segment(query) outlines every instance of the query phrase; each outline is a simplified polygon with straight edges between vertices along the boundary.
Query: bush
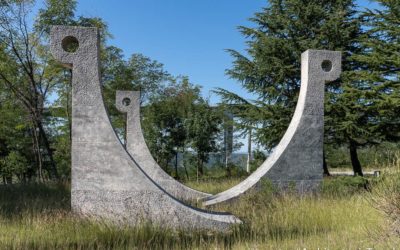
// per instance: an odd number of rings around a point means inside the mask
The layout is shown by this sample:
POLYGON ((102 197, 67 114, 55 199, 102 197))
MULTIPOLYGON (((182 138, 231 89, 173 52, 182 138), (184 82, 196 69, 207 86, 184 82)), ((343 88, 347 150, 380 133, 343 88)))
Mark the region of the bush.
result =
POLYGON ((323 182, 321 187, 322 191, 322 194, 326 195, 330 197, 342 197, 349 196, 353 195, 357 193, 364 192, 369 189, 369 182, 370 182, 367 178, 358 176, 341 176, 335 177, 325 178, 323 182))
POLYGON ((393 234, 398 237, 400 236, 400 165, 395 170, 388 171, 381 175, 380 181, 373 185, 372 192, 369 198, 373 206, 384 214, 384 215, 390 223, 387 229, 389 232, 389 234, 393 234))

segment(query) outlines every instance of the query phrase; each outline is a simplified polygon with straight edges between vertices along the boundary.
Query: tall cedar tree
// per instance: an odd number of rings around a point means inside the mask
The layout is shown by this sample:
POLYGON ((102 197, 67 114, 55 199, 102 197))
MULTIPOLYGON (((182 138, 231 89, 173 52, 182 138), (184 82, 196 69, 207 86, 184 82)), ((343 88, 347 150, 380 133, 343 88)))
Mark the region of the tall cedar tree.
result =
POLYGON ((400 41, 400 1, 394 0, 378 0, 381 10, 366 10, 363 15, 365 17, 368 30, 363 39, 362 43, 364 50, 362 54, 357 56, 356 59, 365 64, 365 69, 359 72, 359 78, 363 81, 368 82, 370 86, 367 93, 368 105, 371 116, 369 122, 378 142, 385 140, 395 142, 400 140, 400 41))
MULTIPOLYGON (((277 145, 287 128, 295 108, 300 87, 300 54, 308 49, 322 49, 343 51, 343 72, 355 71, 360 66, 349 56, 358 53, 360 49, 357 39, 361 32, 359 19, 352 0, 270 0, 269 5, 250 19, 255 25, 254 27, 239 27, 240 31, 247 39, 247 56, 234 50, 228 50, 234 59, 232 68, 226 71, 231 78, 238 80, 245 89, 258 97, 256 101, 247 101, 226 90, 220 89, 216 90, 222 97, 224 102, 231 104, 236 115, 241 118, 242 126, 256 126, 257 128, 254 132, 255 141, 270 150, 277 145)), ((341 92, 343 82, 337 81, 327 86, 327 90, 335 95, 341 92)), ((326 102, 329 105, 329 97, 326 102)))
POLYGON ((331 96, 328 108, 329 117, 328 128, 330 132, 330 137, 336 142, 349 144, 351 160, 356 174, 362 175, 361 165, 357 156, 357 148, 370 145, 376 145, 384 141, 398 141, 400 137, 400 121, 398 116, 400 109, 399 79, 400 61, 399 57, 400 49, 400 2, 391 0, 378 1, 381 5, 382 10, 367 10, 362 14, 365 33, 360 36, 361 51, 352 55, 352 59, 360 66, 356 71, 343 73, 343 91, 331 96))

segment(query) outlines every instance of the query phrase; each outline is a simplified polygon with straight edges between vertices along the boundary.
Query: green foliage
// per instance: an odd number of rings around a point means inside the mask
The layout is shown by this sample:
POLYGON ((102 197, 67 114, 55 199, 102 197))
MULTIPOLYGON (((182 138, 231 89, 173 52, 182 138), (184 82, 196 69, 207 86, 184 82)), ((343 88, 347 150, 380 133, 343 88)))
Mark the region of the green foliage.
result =
POLYGON ((329 196, 333 197, 337 197, 350 196, 362 192, 366 191, 368 189, 369 181, 364 177, 358 176, 352 177, 354 176, 341 176, 339 177, 329 178, 324 180, 322 187, 322 193, 329 196))
POLYGON ((267 158, 263 152, 259 150, 255 150, 252 155, 253 155, 252 161, 250 163, 250 172, 254 172, 266 159, 267 158))
MULTIPOLYGON (((392 156, 372 157, 372 153, 383 156, 374 146, 386 141, 398 142, 400 129, 399 58, 399 1, 381 0, 377 1, 382 7, 378 10, 367 10, 360 14, 352 0, 326 1, 306 0, 271 0, 266 8, 262 9, 251 18, 253 27, 239 27, 240 31, 247 39, 247 51, 243 54, 229 50, 235 61, 226 74, 240 82, 245 89, 257 96, 256 100, 250 101, 223 89, 216 90, 223 98, 223 104, 217 108, 211 108, 207 100, 200 96, 200 87, 191 84, 187 78, 171 76, 160 62, 136 53, 126 58, 120 48, 106 45, 110 35, 107 24, 100 18, 76 15, 77 0, 56 1, 46 0, 44 6, 31 26, 26 21, 36 1, 4 1, 0 3, 0 114, 0 159, 3 163, 8 156, 15 164, 1 167, 8 179, 17 177, 28 180, 44 180, 56 176, 67 181, 70 175, 71 117, 71 86, 72 72, 53 61, 48 49, 48 34, 50 25, 75 25, 99 27, 101 34, 102 79, 105 103, 116 131, 123 139, 124 131, 124 116, 118 113, 114 106, 116 90, 141 90, 142 120, 146 140, 157 161, 170 172, 171 160, 179 153, 190 153, 184 169, 186 175, 193 174, 197 169, 201 172, 210 152, 224 151, 219 142, 224 123, 223 111, 231 111, 238 119, 233 120, 235 128, 245 133, 252 128, 256 142, 270 151, 278 143, 286 129, 295 107, 300 85, 300 53, 307 49, 326 49, 343 51, 344 55, 342 80, 327 85, 326 110, 326 136, 328 164, 332 166, 349 165, 342 149, 351 144, 356 158, 358 148, 366 147, 359 152, 361 165, 370 165, 373 160, 375 166, 392 156), (15 159, 20 159, 26 166, 23 172, 15 159)), ((253 170, 263 162, 264 156, 256 155, 251 164, 253 170)), ((242 176, 241 169, 233 167, 231 174, 242 176)), ((175 176, 183 175, 175 167, 175 176)))
POLYGON ((362 53, 355 56, 355 59, 360 62, 363 66, 362 70, 354 72, 356 78, 366 86, 364 98, 367 105, 366 109, 369 114, 367 122, 369 128, 373 134, 373 140, 379 143, 384 140, 393 141, 399 141, 400 137, 400 119, 398 115, 400 111, 400 61, 399 57, 400 45, 400 27, 399 23, 400 17, 400 1, 386 0, 375 1, 380 4, 381 9, 377 10, 367 10, 362 14, 365 20, 366 30, 366 34, 361 37, 362 53))
MULTIPOLYGON (((395 143, 390 143, 386 142, 381 144, 365 147, 359 150, 359 159, 362 165, 366 168, 375 170, 384 168, 382 166, 389 166, 395 162, 397 158, 397 155, 400 149, 400 145, 395 143)), ((326 160, 328 165, 331 169, 338 168, 349 168, 351 165, 351 161, 348 153, 348 149, 344 147, 337 147, 329 145, 326 145, 325 148, 327 156, 326 160)))
POLYGON ((188 136, 190 139, 189 144, 192 149, 196 152, 197 164, 198 169, 199 167, 200 174, 203 174, 203 164, 208 160, 208 156, 210 152, 215 152, 217 148, 216 147, 216 142, 217 134, 219 130, 218 126, 221 121, 220 117, 214 112, 207 102, 202 100, 196 105, 195 105, 186 122, 188 130, 188 136))
POLYGON ((173 157, 180 152, 193 151, 193 156, 188 158, 195 158, 195 161, 188 160, 195 165, 201 175, 202 174, 204 162, 208 160, 208 154, 216 150, 216 141, 219 130, 220 117, 212 109, 206 100, 200 96, 200 88, 191 84, 187 78, 182 78, 175 81, 165 87, 160 95, 154 95, 150 100, 149 104, 143 108, 143 128, 146 141, 151 151, 161 165, 166 169, 173 157))
POLYGON ((256 101, 248 101, 226 90, 219 89, 215 91, 222 96, 224 102, 231 107, 236 116, 241 118, 238 126, 246 130, 252 127, 255 131, 255 141, 270 150, 279 142, 287 128, 296 104, 300 81, 300 54, 307 49, 321 49, 343 51, 343 73, 340 80, 327 85, 325 125, 325 143, 338 146, 349 146, 353 167, 356 172, 362 175, 361 165, 358 159, 357 148, 380 143, 386 140, 398 141, 399 135, 399 99, 398 66, 399 26, 399 1, 377 1, 382 4, 383 10, 368 11, 364 14, 357 11, 353 0, 332 1, 270 0, 268 6, 249 19, 254 23, 254 27, 238 27, 247 40, 247 54, 242 54, 234 50, 228 50, 234 59, 232 67, 226 72, 229 76, 239 81, 244 88, 258 97, 256 101))
POLYGON ((45 0, 46 9, 39 9, 39 17, 34 27, 38 30, 44 30, 48 35, 50 31, 50 25, 73 25, 74 23, 75 14, 77 2, 76 0, 65 0, 61 1, 55 0, 45 0))
POLYGON ((119 134, 122 139, 123 137, 125 126, 125 116, 118 111, 115 106, 115 94, 117 90, 122 90, 141 91, 141 104, 149 104, 152 100, 157 98, 165 87, 172 79, 168 72, 165 71, 162 64, 143 55, 139 54, 134 54, 127 60, 125 60, 121 49, 111 46, 105 48, 103 56, 102 71, 103 96, 106 106, 108 109, 111 121, 118 135, 119 134))
POLYGON ((355 9, 352 1, 332 1, 272 0, 262 11, 255 14, 250 20, 254 23, 255 27, 239 27, 242 34, 247 38, 247 56, 232 50, 228 50, 234 59, 232 68, 226 71, 229 76, 239 81, 244 88, 258 97, 257 101, 249 102, 227 91, 222 90, 218 91, 226 102, 236 104, 236 115, 241 117, 245 126, 255 126, 255 137, 256 141, 271 150, 280 140, 288 125, 296 103, 300 85, 300 54, 308 49, 327 49, 344 51, 345 69, 350 71, 350 64, 347 60, 348 54, 354 53, 356 43, 355 39, 359 33, 359 24, 355 16, 355 9))

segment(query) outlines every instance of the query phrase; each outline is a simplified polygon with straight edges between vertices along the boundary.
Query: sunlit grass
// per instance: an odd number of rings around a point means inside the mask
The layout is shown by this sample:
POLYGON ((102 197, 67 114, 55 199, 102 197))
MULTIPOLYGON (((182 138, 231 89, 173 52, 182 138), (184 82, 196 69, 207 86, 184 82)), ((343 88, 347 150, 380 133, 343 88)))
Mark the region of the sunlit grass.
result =
MULTIPOLYGON (((232 203, 216 206, 213 210, 229 211, 243 220, 243 225, 234 228, 231 232, 224 234, 191 231, 167 230, 150 225, 139 225, 135 227, 117 227, 76 217, 69 210, 69 187, 65 185, 35 185, 0 187, 0 248, 9 249, 156 249, 222 249, 226 248, 239 249, 351 249, 366 248, 384 249, 398 246, 397 238, 393 236, 380 239, 380 230, 388 224, 383 214, 375 208, 368 198, 375 193, 365 190, 361 180, 341 178, 325 179, 323 191, 318 195, 308 195, 300 197, 294 194, 277 195, 267 188, 262 189, 260 193, 251 193, 232 203)), ((187 183, 188 185, 206 192, 214 193, 222 191, 238 183, 240 179, 231 178, 187 183)))

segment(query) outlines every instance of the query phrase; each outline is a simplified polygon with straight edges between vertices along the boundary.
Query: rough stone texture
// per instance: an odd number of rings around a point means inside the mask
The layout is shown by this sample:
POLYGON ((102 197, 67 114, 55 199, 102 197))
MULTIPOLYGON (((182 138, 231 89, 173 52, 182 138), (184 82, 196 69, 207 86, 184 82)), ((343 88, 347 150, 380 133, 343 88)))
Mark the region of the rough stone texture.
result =
POLYGON ((136 91, 116 91, 116 106, 119 111, 127 114, 126 127, 126 149, 128 152, 142 168, 143 171, 154 181, 169 193, 178 198, 185 200, 197 200, 211 195, 190 188, 177 181, 165 172, 163 170, 153 158, 143 136, 140 120, 140 92, 136 91), (129 103, 123 101, 129 99, 129 103))
POLYGON ((284 189, 293 184, 299 192, 305 192, 316 189, 322 179, 323 173, 322 169, 323 159, 324 109, 324 86, 326 81, 332 81, 338 78, 341 72, 341 52, 314 50, 308 50, 302 54, 301 63, 301 88, 295 112, 287 131, 274 151, 258 169, 241 183, 221 193, 208 197, 204 199, 203 205, 207 206, 230 200, 244 193, 250 189, 258 186, 263 178, 267 178, 280 188, 284 189), (325 71, 322 66, 324 61, 331 61, 331 68, 329 72, 325 71))
POLYGON ((123 147, 112 127, 104 105, 101 91, 99 71, 99 37, 97 28, 54 26, 51 30, 51 51, 55 59, 73 69, 72 91, 72 164, 71 203, 73 211, 81 215, 109 221, 115 223, 136 224, 146 220, 165 227, 177 227, 218 230, 228 230, 231 225, 241 221, 232 215, 219 213, 209 213, 186 205, 177 200, 164 190, 145 173, 142 168, 127 152, 123 147), (70 36, 76 38, 80 45, 76 52, 70 53, 63 50, 61 41, 70 36))

